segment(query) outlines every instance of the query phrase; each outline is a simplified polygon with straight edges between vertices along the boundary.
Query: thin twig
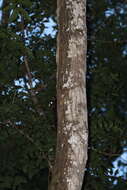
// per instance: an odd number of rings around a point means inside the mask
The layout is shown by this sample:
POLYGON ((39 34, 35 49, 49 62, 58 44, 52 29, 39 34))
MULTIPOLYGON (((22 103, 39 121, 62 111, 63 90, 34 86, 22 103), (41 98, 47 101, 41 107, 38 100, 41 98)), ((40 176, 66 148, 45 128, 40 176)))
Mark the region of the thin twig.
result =
POLYGON ((43 110, 39 105, 38 98, 37 100, 36 94, 33 88, 32 78, 32 74, 31 74, 29 66, 28 61, 26 56, 24 56, 24 61, 27 72, 28 77, 28 81, 30 88, 31 89, 28 89, 31 95, 32 100, 36 108, 37 112, 40 116, 44 116, 44 111, 43 110))
POLYGON ((127 43, 127 40, 116 40, 118 39, 114 40, 106 40, 92 39, 86 39, 89 41, 94 42, 107 43, 112 43, 116 44, 119 43, 127 43))
MULTIPOLYGON (((33 86, 32 75, 29 67, 28 58, 25 54, 23 57, 24 58, 24 62, 26 69, 28 78, 28 82, 30 87, 30 90, 28 87, 28 91, 30 92, 32 100, 34 104, 38 114, 41 116, 44 116, 44 112, 42 108, 40 106, 35 92, 33 88, 33 86)), ((22 40, 25 45, 25 35, 24 30, 25 28, 24 23, 24 19, 22 15, 21 18, 22 30, 21 34, 22 40)))
POLYGON ((100 154, 103 154, 104 156, 115 157, 120 156, 122 154, 120 153, 116 153, 106 152, 100 151, 95 148, 87 148, 90 149, 100 154))

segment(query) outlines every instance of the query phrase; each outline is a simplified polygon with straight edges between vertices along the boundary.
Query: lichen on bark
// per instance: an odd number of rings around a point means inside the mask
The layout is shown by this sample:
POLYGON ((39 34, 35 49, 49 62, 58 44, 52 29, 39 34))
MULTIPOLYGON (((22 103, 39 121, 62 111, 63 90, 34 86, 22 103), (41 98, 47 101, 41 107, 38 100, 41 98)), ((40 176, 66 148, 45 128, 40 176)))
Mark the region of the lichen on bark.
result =
POLYGON ((86 51, 87 47, 86 38, 86 10, 86 0, 57 0, 58 18, 59 32, 57 40, 57 114, 58 122, 57 142, 56 159, 53 174, 53 178, 50 190, 81 190, 81 189, 87 158, 88 132, 86 91, 86 51))

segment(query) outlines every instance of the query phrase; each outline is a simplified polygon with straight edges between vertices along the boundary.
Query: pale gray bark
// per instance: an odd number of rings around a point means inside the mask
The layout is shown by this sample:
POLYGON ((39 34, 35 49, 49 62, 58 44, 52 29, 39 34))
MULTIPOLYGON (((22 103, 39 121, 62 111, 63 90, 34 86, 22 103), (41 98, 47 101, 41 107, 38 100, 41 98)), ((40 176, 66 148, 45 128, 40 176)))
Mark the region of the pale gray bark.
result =
POLYGON ((54 169, 53 174, 52 182, 50 188, 52 190, 81 190, 83 179, 87 158, 88 132, 87 110, 86 91, 86 62, 87 40, 86 17, 86 0, 58 0, 57 9, 58 22, 59 26, 59 30, 57 42, 57 112, 58 122, 57 145, 56 160, 54 169))

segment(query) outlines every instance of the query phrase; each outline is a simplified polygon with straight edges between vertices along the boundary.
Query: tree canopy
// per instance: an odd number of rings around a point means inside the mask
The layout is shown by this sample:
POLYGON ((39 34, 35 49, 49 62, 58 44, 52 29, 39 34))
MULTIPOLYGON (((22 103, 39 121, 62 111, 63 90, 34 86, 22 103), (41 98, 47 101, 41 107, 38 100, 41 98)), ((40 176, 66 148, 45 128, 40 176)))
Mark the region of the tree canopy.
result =
MULTIPOLYGON (((0 28, 0 124, 0 169, 0 189, 5 190, 28 190, 32 188, 34 190, 48 189, 48 184, 51 178, 51 169, 54 162, 56 139, 57 122, 56 115, 56 63, 55 59, 56 49, 56 36, 49 34, 44 34, 47 24, 51 18, 56 24, 53 29, 57 32, 56 9, 56 0, 51 1, 31 0, 4 0, 1 7, 2 13, 0 28)), ((87 4, 88 51, 87 54, 87 90, 90 134, 89 141, 89 159, 85 174, 86 176, 82 190, 88 190, 109 189, 114 190, 127 188, 126 179, 127 171, 126 173, 127 160, 125 156, 125 160, 118 158, 126 151, 127 143, 126 137, 127 131, 126 123, 127 119, 127 89, 126 85, 127 67, 127 40, 126 42, 127 26, 126 22, 127 16, 127 10, 126 1, 120 0, 102 0, 97 2, 90 0, 87 4), (113 164, 119 159, 117 169, 113 164)))

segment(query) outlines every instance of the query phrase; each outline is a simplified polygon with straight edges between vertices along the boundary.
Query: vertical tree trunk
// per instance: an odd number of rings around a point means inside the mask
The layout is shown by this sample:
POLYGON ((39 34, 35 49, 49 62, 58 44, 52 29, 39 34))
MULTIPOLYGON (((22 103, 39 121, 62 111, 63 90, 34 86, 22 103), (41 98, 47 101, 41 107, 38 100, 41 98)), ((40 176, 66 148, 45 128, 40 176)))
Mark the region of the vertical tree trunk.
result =
POLYGON ((58 18, 59 30, 57 46, 57 111, 58 123, 57 146, 56 159, 50 190, 81 190, 85 167, 87 159, 87 145, 88 137, 87 114, 86 91, 86 81, 85 77, 86 73, 86 55, 87 45, 86 12, 86 0, 57 0, 57 6, 58 18))

